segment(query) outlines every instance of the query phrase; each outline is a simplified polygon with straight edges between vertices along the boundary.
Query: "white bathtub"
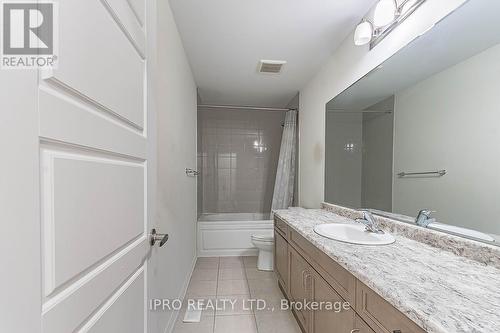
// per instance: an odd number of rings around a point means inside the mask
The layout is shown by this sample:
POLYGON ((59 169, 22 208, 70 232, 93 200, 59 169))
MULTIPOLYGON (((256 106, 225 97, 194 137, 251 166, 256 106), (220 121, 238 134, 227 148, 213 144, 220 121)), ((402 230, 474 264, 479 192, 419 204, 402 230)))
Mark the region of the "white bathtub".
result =
POLYGON ((197 229, 197 245, 198 256, 202 257, 219 256, 248 256, 257 255, 257 251, 253 246, 251 242, 251 235, 259 235, 272 234, 273 230, 273 222, 270 218, 270 213, 221 213, 219 214, 203 214, 198 218, 197 229))
POLYGON ((251 221, 270 220, 270 213, 207 213, 199 216, 198 221, 200 222, 223 221, 251 221))

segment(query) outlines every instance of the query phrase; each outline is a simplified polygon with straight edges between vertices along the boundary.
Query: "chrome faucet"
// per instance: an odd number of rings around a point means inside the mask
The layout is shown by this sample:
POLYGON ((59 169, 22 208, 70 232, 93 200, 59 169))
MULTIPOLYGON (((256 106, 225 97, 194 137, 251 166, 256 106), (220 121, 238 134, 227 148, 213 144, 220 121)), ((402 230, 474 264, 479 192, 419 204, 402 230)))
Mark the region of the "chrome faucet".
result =
POLYGON ((420 210, 418 215, 415 221, 416 224, 423 227, 427 227, 430 224, 436 222, 436 219, 430 217, 432 213, 435 213, 435 211, 424 209, 425 210, 420 210))
POLYGON ((361 211, 358 211, 363 213, 363 218, 359 218, 355 221, 365 225, 365 230, 369 232, 378 233, 383 233, 383 232, 379 227, 379 225, 372 214, 372 213, 366 210, 359 210, 361 211))

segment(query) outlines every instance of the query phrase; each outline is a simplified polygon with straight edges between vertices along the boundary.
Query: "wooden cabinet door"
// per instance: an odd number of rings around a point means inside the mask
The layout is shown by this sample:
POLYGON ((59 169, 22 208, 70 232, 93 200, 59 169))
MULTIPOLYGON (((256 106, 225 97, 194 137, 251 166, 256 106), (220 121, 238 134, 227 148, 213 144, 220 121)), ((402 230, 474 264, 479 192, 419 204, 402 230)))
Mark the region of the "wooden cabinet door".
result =
POLYGON ((311 311, 312 322, 311 325, 312 328, 311 333, 337 333, 351 332, 354 328, 355 313, 340 296, 319 274, 315 274, 314 279, 313 298, 315 306, 321 302, 331 302, 333 309, 327 308, 325 304, 316 310, 311 311))
POLYGON ((376 293, 358 280, 356 287, 356 308, 357 312, 362 319, 372 327, 375 332, 380 333, 392 332, 413 333, 425 333, 425 331, 376 293))
POLYGON ((357 314, 355 317, 354 330, 353 328, 352 333, 375 333, 375 331, 368 326, 357 314))
POLYGON ((275 230, 275 266, 277 275, 281 283, 283 288, 288 292, 288 244, 284 237, 280 233, 278 230, 275 230))
MULTIPOLYGON (((309 265, 301 255, 290 246, 288 247, 290 260, 289 262, 290 266, 289 287, 291 301, 304 303, 312 299, 312 289, 313 279, 312 270, 309 265)), ((310 312, 299 307, 301 306, 297 305, 293 309, 299 321, 299 323, 302 327, 304 332, 310 332, 309 325, 310 327, 310 312)))

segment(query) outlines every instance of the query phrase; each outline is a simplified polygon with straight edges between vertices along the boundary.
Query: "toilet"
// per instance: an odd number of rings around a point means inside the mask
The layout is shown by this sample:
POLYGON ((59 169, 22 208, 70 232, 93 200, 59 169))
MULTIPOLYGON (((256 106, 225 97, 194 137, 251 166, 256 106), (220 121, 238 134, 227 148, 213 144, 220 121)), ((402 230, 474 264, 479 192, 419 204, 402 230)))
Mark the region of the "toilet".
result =
POLYGON ((273 253, 274 245, 274 234, 268 234, 264 235, 260 234, 258 235, 252 235, 251 238, 252 243, 258 250, 258 259, 257 266, 258 270, 267 271, 273 271, 274 257, 273 253))

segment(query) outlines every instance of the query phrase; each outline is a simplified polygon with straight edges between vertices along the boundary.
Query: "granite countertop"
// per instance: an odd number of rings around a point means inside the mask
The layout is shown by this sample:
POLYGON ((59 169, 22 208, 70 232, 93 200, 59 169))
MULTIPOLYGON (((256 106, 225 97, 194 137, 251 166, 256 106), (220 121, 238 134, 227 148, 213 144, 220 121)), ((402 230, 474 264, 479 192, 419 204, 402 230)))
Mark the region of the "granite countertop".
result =
POLYGON ((279 210, 274 213, 296 231, 372 289, 429 333, 482 332, 489 333, 500 332, 500 273, 499 269, 399 235, 393 234, 396 239, 394 244, 383 246, 369 246, 350 244, 328 239, 315 233, 313 229, 317 224, 332 223, 355 223, 354 221, 323 209, 290 208, 286 210, 279 210))

